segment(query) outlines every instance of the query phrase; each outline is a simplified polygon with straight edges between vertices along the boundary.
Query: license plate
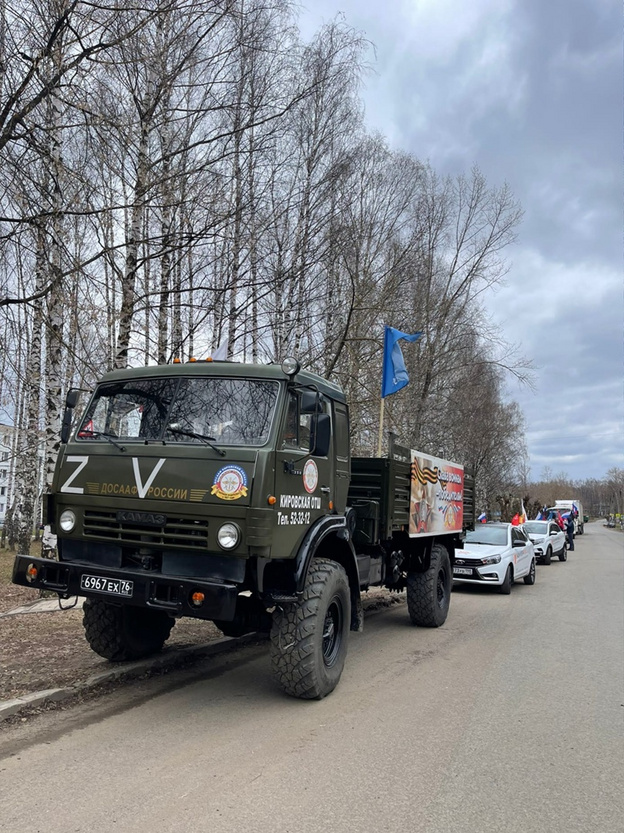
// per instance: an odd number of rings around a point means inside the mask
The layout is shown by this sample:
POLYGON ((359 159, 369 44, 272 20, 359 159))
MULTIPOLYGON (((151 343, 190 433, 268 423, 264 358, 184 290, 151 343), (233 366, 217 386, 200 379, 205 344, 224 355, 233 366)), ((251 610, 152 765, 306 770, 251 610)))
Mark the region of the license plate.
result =
POLYGON ((457 566, 453 568, 453 574, 456 575, 463 575, 467 576, 472 575, 473 571, 472 568, 458 567, 457 566))
POLYGON ((118 596, 131 597, 133 593, 133 581, 128 580, 83 574, 81 578, 80 586, 82 590, 93 591, 118 596))

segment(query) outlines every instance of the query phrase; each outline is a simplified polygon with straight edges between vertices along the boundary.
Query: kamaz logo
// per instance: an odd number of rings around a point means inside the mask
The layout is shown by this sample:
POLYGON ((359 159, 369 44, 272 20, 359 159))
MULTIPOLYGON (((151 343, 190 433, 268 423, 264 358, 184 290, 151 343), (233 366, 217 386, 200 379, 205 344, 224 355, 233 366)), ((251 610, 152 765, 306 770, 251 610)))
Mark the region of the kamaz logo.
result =
POLYGON ((134 523, 147 526, 162 527, 166 525, 167 519, 166 514, 121 510, 116 513, 116 518, 119 523, 134 523))

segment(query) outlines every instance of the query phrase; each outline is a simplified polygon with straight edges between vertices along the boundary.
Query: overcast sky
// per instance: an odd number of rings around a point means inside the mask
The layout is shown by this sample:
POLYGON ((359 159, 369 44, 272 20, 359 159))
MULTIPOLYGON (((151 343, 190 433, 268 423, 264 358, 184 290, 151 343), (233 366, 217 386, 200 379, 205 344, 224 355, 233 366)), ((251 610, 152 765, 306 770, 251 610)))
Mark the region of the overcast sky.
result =
POLYGON ((365 81, 364 98, 368 126, 384 134, 393 148, 411 152, 441 173, 468 173, 475 162, 493 187, 507 182, 525 211, 518 242, 508 251, 510 267, 505 286, 487 301, 494 322, 535 366, 536 393, 509 383, 510 396, 519 402, 525 414, 532 480, 541 479, 546 466, 575 480, 603 476, 613 466, 624 467, 624 306, 623 251, 622 9, 614 0, 431 0, 304 0, 299 25, 305 38, 342 11, 348 24, 363 32, 375 46, 374 71, 365 81))

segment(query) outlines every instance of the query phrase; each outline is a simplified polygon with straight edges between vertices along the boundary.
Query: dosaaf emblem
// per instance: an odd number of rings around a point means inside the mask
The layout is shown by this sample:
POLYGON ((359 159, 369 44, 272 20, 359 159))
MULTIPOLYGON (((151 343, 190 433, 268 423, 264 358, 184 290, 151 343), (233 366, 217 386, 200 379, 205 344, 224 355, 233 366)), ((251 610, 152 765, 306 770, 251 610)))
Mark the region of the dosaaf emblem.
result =
POLYGON ((223 500, 236 500, 242 497, 246 497, 248 492, 247 485, 248 481, 247 476, 244 470, 238 466, 230 465, 219 470, 214 478, 211 494, 223 500))

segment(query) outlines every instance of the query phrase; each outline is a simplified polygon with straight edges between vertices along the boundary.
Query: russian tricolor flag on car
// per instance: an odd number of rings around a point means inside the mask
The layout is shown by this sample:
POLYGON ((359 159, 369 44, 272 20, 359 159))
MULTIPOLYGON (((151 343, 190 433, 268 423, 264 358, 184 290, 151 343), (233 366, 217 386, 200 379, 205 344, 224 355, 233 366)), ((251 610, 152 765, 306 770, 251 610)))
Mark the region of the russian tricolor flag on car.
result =
POLYGON ((477 517, 478 522, 486 522, 487 518, 487 516, 485 512, 483 512, 477 517))

